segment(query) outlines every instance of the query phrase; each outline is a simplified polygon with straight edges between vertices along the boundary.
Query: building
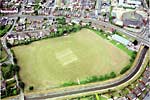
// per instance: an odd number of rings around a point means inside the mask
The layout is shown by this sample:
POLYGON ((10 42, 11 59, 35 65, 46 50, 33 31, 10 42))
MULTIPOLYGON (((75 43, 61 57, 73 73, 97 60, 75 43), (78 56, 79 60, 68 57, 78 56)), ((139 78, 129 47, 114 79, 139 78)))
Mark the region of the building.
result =
POLYGON ((1 9, 0 12, 3 13, 18 13, 18 8, 14 8, 10 9, 1 9))
POLYGON ((141 91, 138 87, 134 87, 136 88, 132 91, 137 97, 141 95, 142 92, 141 91))
POLYGON ((139 14, 135 12, 125 12, 125 14, 124 12, 122 16, 123 24, 124 26, 128 27, 139 28, 143 26, 144 24, 142 15, 139 14))
POLYGON ((129 43, 130 45, 130 41, 116 34, 114 34, 113 36, 112 34, 112 39, 121 43, 125 45, 126 47, 129 43))
POLYGON ((141 0, 127 0, 126 2, 131 5, 139 5, 140 7, 141 3, 141 0))
POLYGON ((139 89, 142 91, 146 90, 145 89, 144 83, 143 85, 140 81, 138 84, 139 89))
POLYGON ((128 99, 131 100, 136 100, 136 95, 132 93, 129 93, 127 96, 128 99))
POLYGON ((99 15, 102 3, 102 1, 101 0, 97 0, 95 10, 96 8, 95 13, 95 15, 98 16, 99 15))
POLYGON ((143 75, 144 77, 150 80, 150 72, 146 70, 143 75))
POLYGON ((148 85, 149 80, 147 79, 149 78, 142 77, 141 81, 144 85, 148 85))
POLYGON ((2 18, 0 18, 0 26, 3 25, 7 25, 8 21, 9 21, 8 18, 4 17, 2 18))

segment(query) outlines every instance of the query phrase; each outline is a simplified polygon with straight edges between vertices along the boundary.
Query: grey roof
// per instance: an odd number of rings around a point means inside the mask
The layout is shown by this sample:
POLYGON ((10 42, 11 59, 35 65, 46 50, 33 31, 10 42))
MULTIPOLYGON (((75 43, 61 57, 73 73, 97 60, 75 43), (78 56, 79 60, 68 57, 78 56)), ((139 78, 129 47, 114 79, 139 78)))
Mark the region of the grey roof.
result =
POLYGON ((146 70, 143 75, 147 78, 150 78, 150 72, 146 70))
POLYGON ((8 21, 8 19, 7 18, 3 18, 1 19, 0 20, 0 25, 6 25, 8 21))
POLYGON ((141 94, 141 90, 137 87, 132 91, 138 96, 141 94))
POLYGON ((148 80, 149 82, 148 78, 142 77, 141 81, 145 84, 147 84, 148 80))
POLYGON ((127 26, 129 25, 133 25, 139 27, 143 25, 143 19, 142 15, 139 14, 135 12, 126 12, 125 14, 124 12, 122 16, 123 24, 127 26))
POLYGON ((142 84, 141 81, 138 85, 139 89, 143 91, 145 88, 144 84, 142 84))
POLYGON ((127 94, 127 97, 133 100, 134 99, 136 98, 136 95, 132 93, 128 93, 130 94, 127 94))

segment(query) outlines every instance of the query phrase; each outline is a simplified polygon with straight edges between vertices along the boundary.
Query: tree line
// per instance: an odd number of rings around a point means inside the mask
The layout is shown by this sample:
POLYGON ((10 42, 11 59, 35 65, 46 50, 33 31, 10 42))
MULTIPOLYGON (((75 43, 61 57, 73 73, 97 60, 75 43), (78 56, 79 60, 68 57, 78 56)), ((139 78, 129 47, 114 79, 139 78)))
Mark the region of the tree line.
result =
MULTIPOLYGON (((92 76, 85 78, 87 79, 80 80, 80 85, 81 84, 91 83, 94 82, 103 81, 114 78, 117 76, 115 72, 111 72, 111 73, 103 75, 97 76, 92 76)), ((71 82, 67 82, 63 84, 61 85, 63 86, 67 86, 78 85, 79 83, 74 81, 69 81, 71 82)))

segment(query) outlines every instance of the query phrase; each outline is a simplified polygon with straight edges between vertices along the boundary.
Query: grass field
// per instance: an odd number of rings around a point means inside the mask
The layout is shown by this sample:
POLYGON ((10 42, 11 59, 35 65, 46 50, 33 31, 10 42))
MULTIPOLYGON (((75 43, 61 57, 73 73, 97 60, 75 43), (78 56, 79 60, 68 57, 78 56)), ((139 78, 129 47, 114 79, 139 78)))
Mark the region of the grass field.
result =
POLYGON ((103 39, 92 31, 87 29, 83 29, 77 33, 73 33, 67 36, 55 38, 48 39, 35 42, 28 45, 14 47, 13 49, 18 60, 18 64, 19 64, 21 68, 20 75, 22 79, 26 84, 27 89, 30 86, 34 86, 35 89, 44 89, 54 87, 56 87, 65 82, 71 81, 75 81, 86 78, 86 77, 96 75, 102 75, 107 73, 113 71, 117 73, 118 72, 125 66, 129 63, 129 61, 130 57, 122 50, 116 47, 111 43, 108 41, 103 39))

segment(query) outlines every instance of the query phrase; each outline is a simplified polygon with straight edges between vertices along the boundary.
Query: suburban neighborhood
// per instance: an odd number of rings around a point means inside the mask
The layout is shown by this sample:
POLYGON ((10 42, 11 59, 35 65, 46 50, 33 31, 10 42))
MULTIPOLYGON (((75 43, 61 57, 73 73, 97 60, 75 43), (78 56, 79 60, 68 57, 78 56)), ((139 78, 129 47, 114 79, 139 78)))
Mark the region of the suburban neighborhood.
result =
POLYGON ((150 44, 150 33, 149 0, 0 0, 0 75, 1 81, 0 94, 2 100, 81 100, 150 100, 150 52, 149 48, 150 44))

